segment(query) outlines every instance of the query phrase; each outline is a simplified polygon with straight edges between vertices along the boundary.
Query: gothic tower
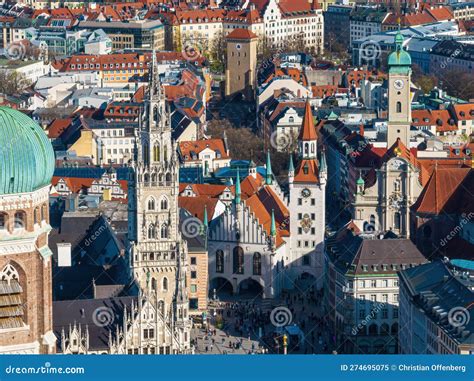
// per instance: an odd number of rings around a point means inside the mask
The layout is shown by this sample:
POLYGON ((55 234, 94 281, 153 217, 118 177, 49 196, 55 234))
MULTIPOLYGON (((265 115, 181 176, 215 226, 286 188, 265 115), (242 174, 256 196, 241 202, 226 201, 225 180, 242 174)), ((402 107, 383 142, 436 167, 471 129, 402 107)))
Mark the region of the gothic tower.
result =
POLYGON ((296 171, 291 157, 288 176, 289 188, 290 229, 291 237, 291 252, 290 265, 292 277, 296 277, 306 272, 315 277, 320 285, 322 281, 324 246, 325 216, 325 193, 327 174, 324 152, 318 153, 318 139, 313 119, 311 107, 309 100, 306 102, 303 122, 298 139, 298 158, 296 171))
POLYGON ((188 299, 185 282, 187 270, 187 243, 182 237, 179 228, 178 194, 179 190, 179 166, 176 156, 176 146, 172 140, 170 115, 157 73, 155 52, 154 51, 150 79, 149 91, 135 139, 135 155, 130 177, 129 196, 129 235, 131 242, 130 254, 131 268, 135 279, 144 295, 148 295, 155 301, 162 318, 173 332, 176 342, 171 343, 174 353, 182 353, 190 349, 190 322, 188 314, 188 299))

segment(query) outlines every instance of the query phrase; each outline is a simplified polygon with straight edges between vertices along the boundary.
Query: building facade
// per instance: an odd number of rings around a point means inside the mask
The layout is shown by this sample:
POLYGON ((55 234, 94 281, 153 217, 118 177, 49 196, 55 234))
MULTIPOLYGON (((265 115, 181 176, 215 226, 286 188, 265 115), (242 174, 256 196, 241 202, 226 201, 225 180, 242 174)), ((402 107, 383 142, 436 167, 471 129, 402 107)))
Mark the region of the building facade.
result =
POLYGON ((419 178, 419 170, 414 163, 414 158, 410 149, 411 99, 410 89, 411 73, 411 57, 403 48, 403 36, 399 33, 395 36, 396 48, 390 55, 388 59, 389 72, 388 85, 388 109, 387 150, 382 159, 382 164, 378 170, 373 168, 361 173, 357 182, 356 196, 353 205, 353 218, 358 228, 366 232, 380 232, 391 231, 401 237, 408 237, 410 233, 409 208, 416 200, 422 189, 419 178))

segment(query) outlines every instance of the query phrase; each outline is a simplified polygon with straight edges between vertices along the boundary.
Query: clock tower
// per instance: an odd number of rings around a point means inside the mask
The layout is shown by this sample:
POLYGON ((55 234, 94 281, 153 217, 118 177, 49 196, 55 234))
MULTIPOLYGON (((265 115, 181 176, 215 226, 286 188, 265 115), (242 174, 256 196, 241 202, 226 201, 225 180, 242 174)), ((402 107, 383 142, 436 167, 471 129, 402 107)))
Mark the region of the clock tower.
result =
POLYGON ((291 245, 288 261, 291 277, 294 279, 305 273, 315 276, 315 285, 321 286, 322 281, 324 248, 325 214, 325 193, 327 174, 324 152, 318 152, 318 139, 313 120, 313 116, 310 103, 306 101, 303 123, 298 139, 298 160, 295 168, 291 157, 288 175, 291 245))
POLYGON ((388 86, 388 120, 387 143, 387 149, 394 145, 398 138, 408 149, 410 142, 411 106, 410 84, 411 76, 411 58, 408 52, 404 51, 403 44, 404 39, 402 35, 399 31, 395 38, 395 50, 389 55, 388 62, 389 73, 388 86))

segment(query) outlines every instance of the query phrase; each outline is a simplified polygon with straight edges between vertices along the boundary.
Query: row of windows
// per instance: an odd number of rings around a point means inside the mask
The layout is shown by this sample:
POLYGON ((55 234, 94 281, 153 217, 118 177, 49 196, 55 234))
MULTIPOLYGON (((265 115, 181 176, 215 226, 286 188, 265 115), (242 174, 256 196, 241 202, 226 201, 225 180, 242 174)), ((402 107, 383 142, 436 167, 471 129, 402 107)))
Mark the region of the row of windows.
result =
MULTIPOLYGON (((7 230, 11 223, 14 229, 22 229, 26 228, 27 224, 27 219, 25 211, 17 211, 13 217, 13 221, 11 221, 6 213, 0 213, 0 230, 7 230)), ((36 207, 33 213, 34 225, 46 219, 47 213, 47 205, 43 205, 42 207, 36 207)))
MULTIPOLYGON (((244 250, 238 246, 233 249, 233 274, 244 274, 244 250)), ((253 275, 261 275, 262 269, 262 261, 260 252, 255 252, 253 256, 253 266, 252 270, 253 275)), ((224 252, 221 250, 216 250, 216 273, 222 273, 225 271, 224 266, 224 252)))
MULTIPOLYGON (((385 279, 383 280, 360 280, 359 283, 359 288, 375 288, 380 287, 384 288, 391 287, 398 287, 399 283, 398 279, 392 280, 385 279)), ((389 265, 384 265, 387 266, 389 265)))
MULTIPOLYGON (((387 294, 382 294, 381 298, 379 298, 379 294, 371 294, 370 296, 370 300, 371 302, 375 302, 379 301, 385 303, 389 302, 389 295, 387 294), (382 300, 377 300, 380 299, 382 300)), ((359 295, 358 298, 360 304, 364 304, 366 301, 366 295, 359 295)), ((397 294, 393 294, 392 300, 394 303, 398 303, 399 299, 399 295, 397 294)))

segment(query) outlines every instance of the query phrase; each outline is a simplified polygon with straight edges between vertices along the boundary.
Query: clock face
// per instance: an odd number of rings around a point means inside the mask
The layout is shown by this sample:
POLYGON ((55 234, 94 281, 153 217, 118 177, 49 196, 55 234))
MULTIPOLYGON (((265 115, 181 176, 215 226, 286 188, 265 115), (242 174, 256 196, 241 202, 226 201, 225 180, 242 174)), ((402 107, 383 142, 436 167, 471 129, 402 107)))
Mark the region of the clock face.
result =
POLYGON ((396 89, 401 90, 404 86, 404 81, 400 79, 398 79, 394 81, 394 86, 396 89))
POLYGON ((305 197, 306 198, 311 196, 311 192, 308 188, 304 188, 301 192, 302 197, 305 197))

